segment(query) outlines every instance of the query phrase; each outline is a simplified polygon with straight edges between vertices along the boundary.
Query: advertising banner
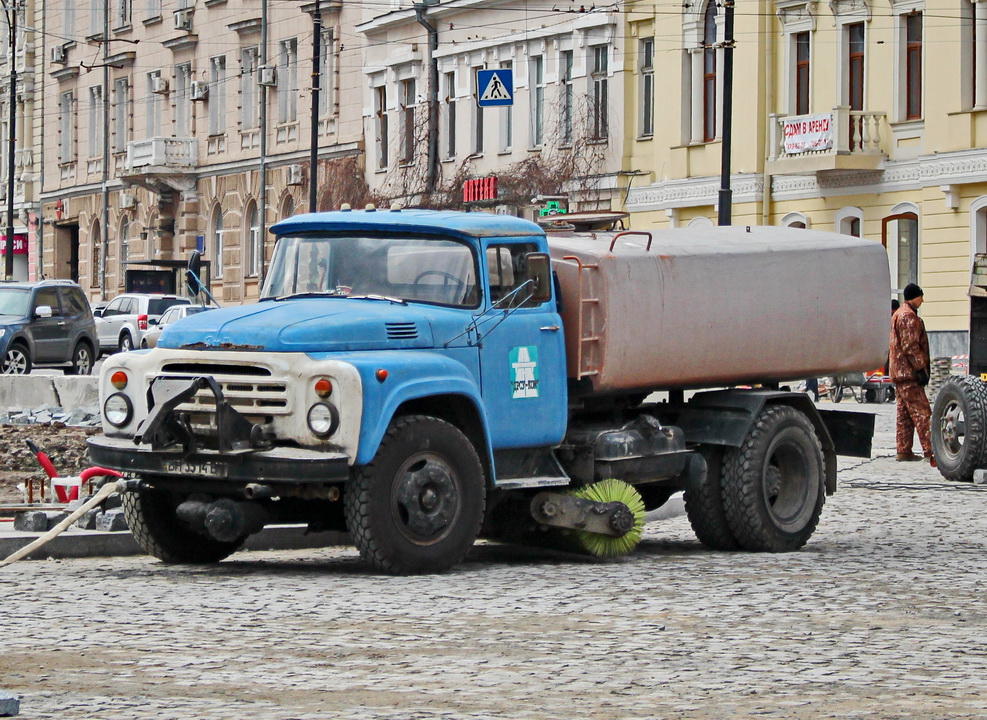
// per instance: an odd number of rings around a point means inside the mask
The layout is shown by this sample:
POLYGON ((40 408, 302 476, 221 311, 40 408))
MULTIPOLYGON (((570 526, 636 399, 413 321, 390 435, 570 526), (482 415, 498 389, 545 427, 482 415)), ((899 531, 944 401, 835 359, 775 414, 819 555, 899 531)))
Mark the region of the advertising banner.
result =
POLYGON ((832 116, 828 114, 808 115, 791 117, 784 120, 784 146, 786 154, 797 154, 812 151, 827 150, 833 148, 832 116))
MULTIPOLYGON (((26 234, 14 234, 13 239, 13 255, 28 255, 28 239, 26 234)), ((0 236, 0 257, 6 254, 6 234, 0 236)))

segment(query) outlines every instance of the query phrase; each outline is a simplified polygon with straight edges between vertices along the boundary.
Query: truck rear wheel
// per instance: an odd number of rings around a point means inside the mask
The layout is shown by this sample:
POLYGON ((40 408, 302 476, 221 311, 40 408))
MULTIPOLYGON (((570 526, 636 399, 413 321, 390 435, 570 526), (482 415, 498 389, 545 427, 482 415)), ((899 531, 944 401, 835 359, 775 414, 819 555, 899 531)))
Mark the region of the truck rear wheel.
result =
POLYGON ((824 462, 821 447, 812 424, 802 412, 787 406, 768 406, 760 412, 742 445, 727 452, 724 461, 723 491, 725 513, 730 527, 741 548, 752 551, 785 552, 797 550, 805 544, 816 528, 825 499, 824 484, 824 462))
POLYGON ((977 377, 965 375, 948 378, 941 387, 934 403, 931 423, 933 454, 940 472, 946 479, 957 481, 972 481, 974 471, 982 464, 987 450, 987 385, 977 377))
POLYGON ((698 539, 705 547, 715 550, 734 550, 740 548, 729 526, 723 506, 722 481, 723 449, 719 448, 706 447, 701 452, 706 463, 706 472, 685 490, 684 497, 686 512, 691 525, 698 539))
POLYGON ((388 430, 372 462, 356 471, 347 486, 344 501, 348 529, 364 560, 380 571, 396 575, 443 572, 460 562, 472 546, 479 531, 485 508, 485 489, 482 466, 473 445, 463 433, 446 421, 424 416, 409 416, 397 419, 388 430))
POLYGON ((233 542, 221 542, 191 530, 177 516, 176 509, 185 498, 165 491, 142 488, 136 491, 123 494, 122 505, 131 532, 140 547, 147 553, 167 563, 180 563, 203 564, 219 562, 235 552, 241 547, 246 538, 241 538, 233 542))

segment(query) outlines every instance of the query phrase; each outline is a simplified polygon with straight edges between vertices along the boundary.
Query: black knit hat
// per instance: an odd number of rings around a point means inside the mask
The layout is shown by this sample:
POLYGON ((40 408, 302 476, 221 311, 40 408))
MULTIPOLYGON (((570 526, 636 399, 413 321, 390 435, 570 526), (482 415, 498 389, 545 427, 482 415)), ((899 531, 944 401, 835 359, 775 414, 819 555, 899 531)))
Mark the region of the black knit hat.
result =
POLYGON ((914 283, 909 283, 904 289, 903 294, 904 300, 909 301, 919 297, 924 296, 924 293, 920 286, 914 283))

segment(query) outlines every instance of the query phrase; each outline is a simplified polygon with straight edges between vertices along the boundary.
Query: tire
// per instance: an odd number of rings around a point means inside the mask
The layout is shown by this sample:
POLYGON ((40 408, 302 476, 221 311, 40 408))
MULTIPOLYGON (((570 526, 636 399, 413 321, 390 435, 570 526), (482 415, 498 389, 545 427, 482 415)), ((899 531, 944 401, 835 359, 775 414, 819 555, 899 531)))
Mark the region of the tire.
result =
POLYGON ((957 481, 972 481, 974 470, 981 466, 987 452, 987 385, 977 377, 956 375, 947 379, 939 390, 933 408, 931 425, 933 454, 940 472, 946 479, 957 481))
POLYGON ((464 434, 447 422, 426 416, 408 416, 396 420, 386 433, 372 462, 357 470, 347 485, 344 498, 347 527, 362 557, 376 570, 395 575, 445 572, 460 562, 472 546, 482 523, 485 504, 485 486, 482 465, 474 447, 464 434))
POLYGON ((722 484, 722 474, 723 452, 722 448, 704 447, 701 452, 706 463, 706 472, 696 484, 687 488, 684 494, 686 514, 698 540, 706 547, 713 550, 735 550, 740 547, 727 521, 723 505, 722 484))
POLYGON ((760 412, 742 445, 727 452, 724 458, 723 500, 725 512, 729 526, 741 547, 747 550, 769 552, 787 552, 796 550, 806 543, 816 528, 825 499, 823 453, 812 423, 802 412, 787 406, 768 406, 760 412))
POLYGON ((131 532, 140 547, 147 553, 167 563, 209 564, 221 561, 238 550, 245 540, 245 537, 229 543, 219 541, 191 530, 176 516, 176 508, 186 498, 169 492, 144 488, 123 494, 122 505, 131 532))
POLYGON ((28 349, 22 344, 18 342, 11 345, 8 349, 6 354, 0 362, 0 374, 13 374, 17 375, 26 374, 30 374, 32 367, 32 363, 28 349))
POLYGON ((128 352, 134 349, 133 339, 128 332, 123 332, 120 337, 118 344, 118 348, 120 352, 128 352))
POLYGON ((93 352, 90 346, 84 342, 79 342, 73 351, 71 366, 65 369, 65 375, 89 375, 92 373, 94 362, 93 352))

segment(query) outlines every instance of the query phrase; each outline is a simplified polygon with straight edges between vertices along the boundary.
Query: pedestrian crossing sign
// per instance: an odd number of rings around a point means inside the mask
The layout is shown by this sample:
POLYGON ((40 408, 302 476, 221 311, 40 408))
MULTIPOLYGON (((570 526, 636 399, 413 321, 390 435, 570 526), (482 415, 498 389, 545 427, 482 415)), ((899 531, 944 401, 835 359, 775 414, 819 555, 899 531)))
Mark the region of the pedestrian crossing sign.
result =
POLYGON ((508 106, 513 105, 513 70, 504 68, 489 70, 477 70, 477 102, 480 107, 495 106, 508 106))

